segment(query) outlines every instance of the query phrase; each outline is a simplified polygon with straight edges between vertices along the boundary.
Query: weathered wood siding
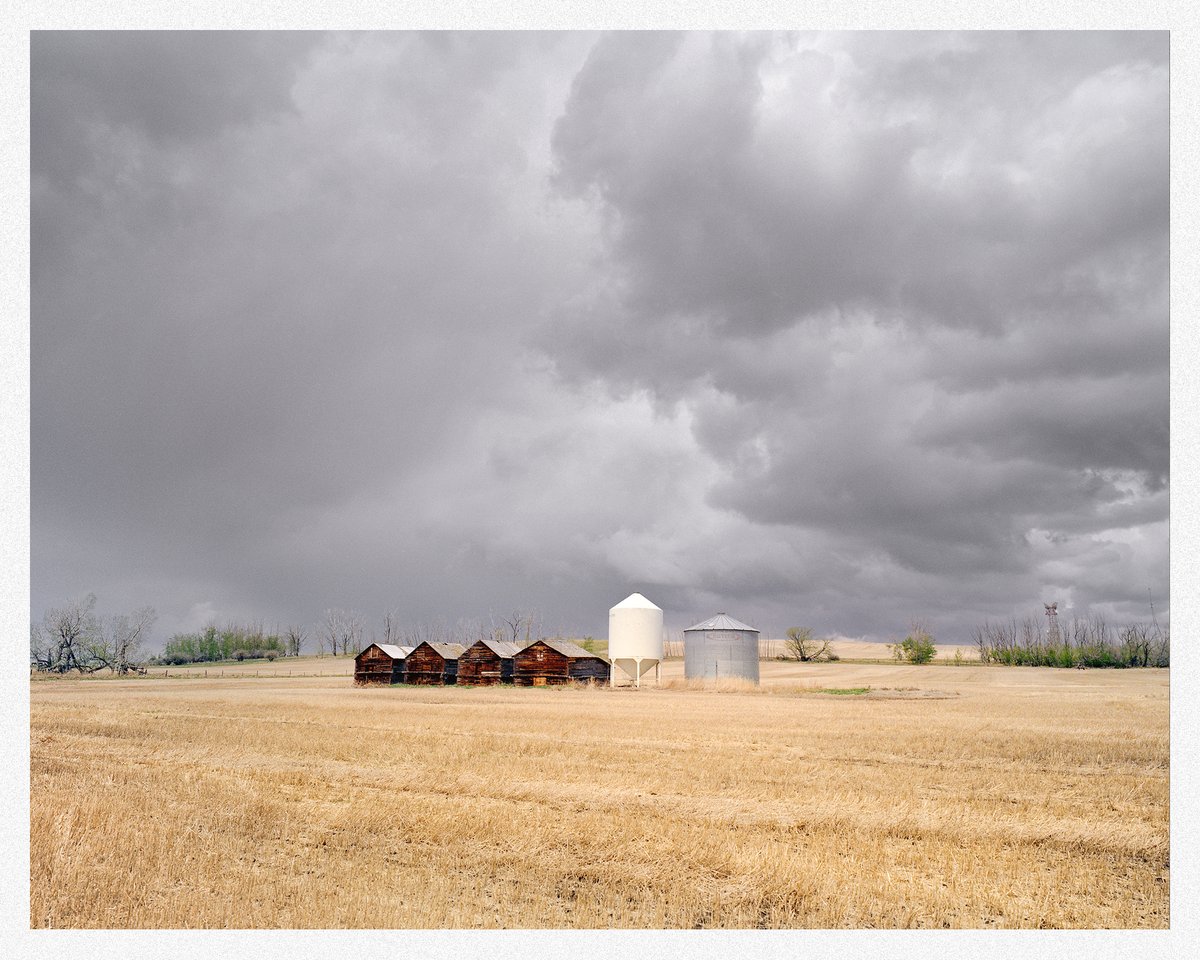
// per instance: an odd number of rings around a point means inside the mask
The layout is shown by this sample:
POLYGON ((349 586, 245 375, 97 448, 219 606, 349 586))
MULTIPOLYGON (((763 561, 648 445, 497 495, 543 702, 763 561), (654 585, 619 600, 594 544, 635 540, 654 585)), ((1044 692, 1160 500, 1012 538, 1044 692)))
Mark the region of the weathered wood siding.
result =
POLYGON ((458 662, 457 683, 464 685, 492 685, 502 683, 511 683, 513 675, 513 659, 501 657, 482 642, 477 642, 466 650, 460 657, 458 662))
POLYGON ((356 656, 354 682, 359 685, 374 684, 388 685, 401 682, 404 668, 404 661, 395 659, 373 644, 356 656))
POLYGON ((514 658, 513 683, 520 685, 551 685, 575 682, 606 682, 608 678, 608 663, 602 659, 595 657, 569 657, 539 641, 518 652, 514 658))
POLYGON ((587 683, 608 683, 610 674, 610 667, 608 662, 601 658, 595 657, 577 658, 571 661, 570 674, 572 680, 587 683))
POLYGON ((405 670, 405 682, 412 684, 435 685, 455 684, 457 661, 444 659, 440 654, 425 643, 421 643, 406 659, 405 670))
POLYGON ((541 685, 560 684, 570 682, 570 662, 568 658, 539 641, 532 644, 516 654, 514 658, 514 683, 518 685, 541 685))

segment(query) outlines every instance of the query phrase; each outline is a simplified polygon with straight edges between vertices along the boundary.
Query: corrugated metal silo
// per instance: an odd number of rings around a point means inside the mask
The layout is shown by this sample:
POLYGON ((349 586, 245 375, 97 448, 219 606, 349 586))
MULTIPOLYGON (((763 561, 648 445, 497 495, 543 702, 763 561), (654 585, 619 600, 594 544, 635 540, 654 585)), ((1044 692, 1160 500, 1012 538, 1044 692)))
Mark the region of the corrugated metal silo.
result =
POLYGON ((685 629, 684 635, 685 677, 709 679, 740 678, 759 683, 759 631, 723 613, 685 629))
POLYGON ((653 667, 656 672, 656 681, 663 654, 663 611, 639 593, 635 593, 610 609, 609 637, 610 683, 615 685, 616 671, 618 667, 640 686, 641 677, 653 667))

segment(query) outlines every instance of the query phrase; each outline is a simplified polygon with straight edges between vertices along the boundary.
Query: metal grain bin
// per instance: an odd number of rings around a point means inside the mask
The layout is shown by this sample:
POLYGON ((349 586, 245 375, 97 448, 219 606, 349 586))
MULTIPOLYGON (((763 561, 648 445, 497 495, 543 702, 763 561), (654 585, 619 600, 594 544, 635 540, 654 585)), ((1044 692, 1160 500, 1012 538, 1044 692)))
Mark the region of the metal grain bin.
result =
POLYGON ((723 613, 684 630, 685 677, 701 679, 740 678, 759 683, 759 631, 723 613))

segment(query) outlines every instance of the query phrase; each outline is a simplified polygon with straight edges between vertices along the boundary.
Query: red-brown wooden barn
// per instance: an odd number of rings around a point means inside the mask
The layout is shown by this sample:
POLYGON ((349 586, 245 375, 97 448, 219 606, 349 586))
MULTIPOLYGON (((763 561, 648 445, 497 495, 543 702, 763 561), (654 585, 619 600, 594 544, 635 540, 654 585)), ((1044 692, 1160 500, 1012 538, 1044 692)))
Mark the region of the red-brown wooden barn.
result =
POLYGON ((439 685, 450 685, 456 682, 459 656, 465 651, 463 645, 455 643, 437 643, 425 641, 415 647, 406 659, 405 670, 405 682, 412 684, 439 685))
POLYGON ((387 685, 404 682, 404 675, 406 658, 414 648, 388 644, 372 643, 355 657, 354 683, 359 685, 372 684, 382 684, 387 685))
POLYGON ((606 683, 609 678, 609 665, 606 660, 569 641, 541 639, 528 645, 514 655, 513 682, 518 685, 547 685, 583 682, 606 683))
POLYGON ((466 649, 458 659, 457 683, 461 685, 490 685, 512 682, 514 657, 520 648, 517 644, 507 641, 481 639, 466 649))

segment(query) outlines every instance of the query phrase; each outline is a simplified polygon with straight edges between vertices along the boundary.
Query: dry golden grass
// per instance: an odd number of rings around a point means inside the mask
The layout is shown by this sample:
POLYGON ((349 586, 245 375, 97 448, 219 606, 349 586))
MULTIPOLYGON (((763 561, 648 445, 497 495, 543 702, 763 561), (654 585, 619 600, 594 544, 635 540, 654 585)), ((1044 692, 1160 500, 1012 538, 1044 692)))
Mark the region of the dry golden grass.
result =
MULTIPOLYGON (((986 667, 763 664, 764 691, 442 688, 353 688, 348 677, 37 682, 31 685, 31 926, 92 928, 572 927, 1166 927, 1168 923, 1168 685, 1165 671, 1065 671, 986 667), (871 696, 813 695, 817 687, 863 687, 871 696)), ((668 663, 663 679, 679 678, 682 665, 668 663)))

